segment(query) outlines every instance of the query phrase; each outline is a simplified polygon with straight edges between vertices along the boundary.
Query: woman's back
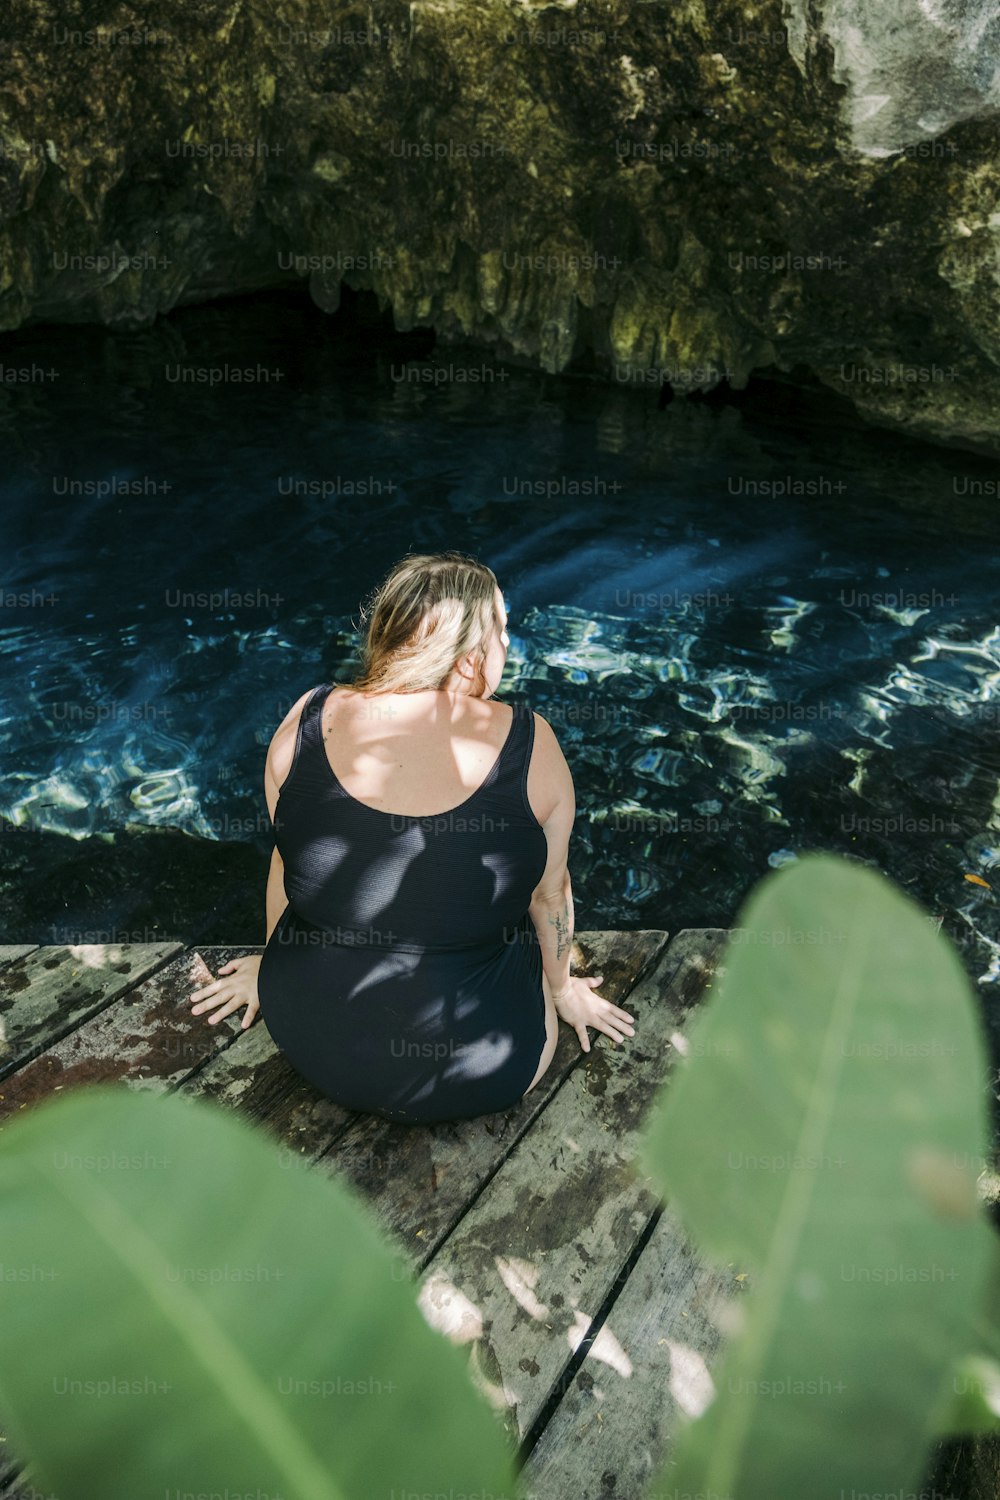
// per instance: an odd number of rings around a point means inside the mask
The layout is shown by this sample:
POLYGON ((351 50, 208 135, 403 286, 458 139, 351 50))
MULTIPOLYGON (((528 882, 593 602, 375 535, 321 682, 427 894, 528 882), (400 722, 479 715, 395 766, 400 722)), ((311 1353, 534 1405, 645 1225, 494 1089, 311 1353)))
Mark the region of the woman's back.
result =
POLYGON ((481 702, 456 706, 444 694, 362 695, 323 685, 310 695, 302 712, 288 776, 282 785, 275 812, 275 829, 289 904, 307 922, 344 934, 345 942, 431 951, 496 947, 523 916, 546 865, 546 836, 528 798, 527 781, 534 738, 534 716, 524 706, 481 702))
POLYGON ((345 790, 358 801, 396 813, 424 816, 448 811, 463 802, 485 779, 501 751, 511 727, 512 709, 507 704, 471 697, 456 699, 432 690, 410 694, 365 694, 339 687, 329 694, 320 719, 328 760, 345 790))
MULTIPOLYGON (((493 570, 464 553, 406 554, 366 602, 361 671, 349 688, 321 684, 295 703, 271 740, 265 767, 265 794, 276 837, 265 894, 269 937, 257 969, 255 1001, 279 1050, 306 1079, 339 1104, 409 1122, 457 1119, 507 1109, 537 1084, 557 1049, 559 1005, 587 1048, 588 1024, 620 1040, 632 1017, 590 992, 600 979, 570 977, 573 913, 567 851, 576 808, 572 777, 550 726, 524 706, 490 702, 503 676, 509 643, 506 603, 493 570)), ((225 996, 227 1015, 246 985, 247 958, 223 967, 236 975, 208 988, 225 996)))
MULTIPOLYGON (((339 685, 330 692, 323 707, 320 726, 329 762, 344 788, 357 800, 395 813, 429 815, 455 807, 483 781, 500 752, 511 725, 511 706, 494 700, 428 690, 414 693, 366 694, 339 685)), ((557 797, 559 760, 555 738, 546 722, 535 715, 536 730, 528 780, 528 800, 538 821, 544 824, 557 797)), ((286 778, 293 762, 301 712, 309 695, 305 694, 274 738, 271 755, 279 787, 286 778)))
POLYGON ((408 1121, 459 1118, 508 1107, 528 1089, 548 1041, 540 952, 527 909, 546 867, 548 839, 526 795, 536 718, 526 706, 477 703, 463 712, 438 693, 439 704, 400 704, 395 695, 344 694, 324 683, 306 697, 292 747, 275 758, 278 775, 289 764, 274 807, 274 828, 288 904, 267 944, 258 979, 261 1009, 272 1038, 302 1074, 341 1104, 408 1121))

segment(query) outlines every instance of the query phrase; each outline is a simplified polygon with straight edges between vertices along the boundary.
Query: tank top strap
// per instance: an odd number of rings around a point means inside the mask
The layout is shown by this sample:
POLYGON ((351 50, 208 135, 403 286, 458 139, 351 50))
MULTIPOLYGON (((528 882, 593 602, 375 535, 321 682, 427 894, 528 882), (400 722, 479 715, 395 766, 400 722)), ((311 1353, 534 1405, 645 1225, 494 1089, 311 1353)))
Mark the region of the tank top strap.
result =
POLYGON ((497 769, 496 782, 503 782, 516 790, 524 783, 532 746, 534 727, 532 713, 527 704, 518 700, 512 703, 513 719, 497 769))
POLYGON ((304 706, 300 716, 292 764, 289 777, 298 766, 304 746, 311 755, 317 748, 321 754, 325 755, 322 737, 321 722, 323 707, 333 684, 323 683, 313 689, 304 706))

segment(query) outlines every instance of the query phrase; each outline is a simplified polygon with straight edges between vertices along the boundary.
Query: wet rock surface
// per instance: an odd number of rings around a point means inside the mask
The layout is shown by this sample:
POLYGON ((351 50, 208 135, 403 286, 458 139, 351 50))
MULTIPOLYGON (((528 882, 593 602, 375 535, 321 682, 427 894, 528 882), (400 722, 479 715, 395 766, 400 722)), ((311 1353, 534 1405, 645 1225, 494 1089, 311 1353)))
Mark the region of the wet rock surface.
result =
POLYGON ((264 900, 269 856, 253 844, 203 840, 169 829, 135 829, 77 840, 69 857, 66 838, 56 833, 8 827, 0 841, 0 905, 4 913, 3 942, 53 945, 155 943, 169 941, 263 945, 265 938, 264 900))

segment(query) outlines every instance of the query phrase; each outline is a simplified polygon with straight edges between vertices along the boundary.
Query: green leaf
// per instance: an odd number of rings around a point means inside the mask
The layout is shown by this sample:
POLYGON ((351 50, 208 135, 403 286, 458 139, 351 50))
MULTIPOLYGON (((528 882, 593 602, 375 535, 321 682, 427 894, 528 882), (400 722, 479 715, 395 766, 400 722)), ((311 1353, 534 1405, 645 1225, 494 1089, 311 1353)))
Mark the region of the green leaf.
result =
POLYGON ((944 1415, 934 1423, 935 1433, 962 1434, 978 1434, 1000 1432, 1000 1364, 994 1359, 980 1355, 968 1355, 956 1362, 950 1373, 944 1415))
POLYGON ((514 1492, 511 1455, 499 1424, 468 1378, 462 1353, 429 1327, 418 1308, 413 1280, 363 1204, 347 1187, 314 1171, 295 1170, 264 1133, 201 1099, 173 1094, 159 1097, 97 1085, 50 1101, 17 1118, 0 1137, 0 1193, 4 1222, 4 1275, 0 1282, 0 1409, 9 1421, 11 1445, 48 1489, 82 1500, 125 1500, 161 1492, 244 1492, 291 1500, 386 1500, 393 1490, 514 1492))
POLYGON ((985 1219, 981 1231, 988 1239, 990 1268, 987 1282, 985 1307, 964 1309, 966 1336, 963 1355, 949 1371, 938 1410, 933 1414, 932 1429, 936 1437, 1000 1432, 1000 1240, 991 1221, 985 1219))
POLYGON ((657 1100, 640 1153, 645 1170, 659 1182, 704 1250, 749 1275, 739 1306, 731 1309, 736 1332, 715 1373, 716 1397, 705 1413, 683 1432, 672 1456, 668 1489, 770 1500, 777 1494, 836 1500, 851 1490, 883 1491, 918 1481, 946 1371, 969 1350, 968 1317, 982 1306, 991 1253, 974 1185, 988 1142, 984 1048, 976 1002, 956 953, 915 904, 877 872, 831 855, 809 855, 765 880, 752 892, 727 951, 721 976, 687 1030, 689 1048, 657 1100))

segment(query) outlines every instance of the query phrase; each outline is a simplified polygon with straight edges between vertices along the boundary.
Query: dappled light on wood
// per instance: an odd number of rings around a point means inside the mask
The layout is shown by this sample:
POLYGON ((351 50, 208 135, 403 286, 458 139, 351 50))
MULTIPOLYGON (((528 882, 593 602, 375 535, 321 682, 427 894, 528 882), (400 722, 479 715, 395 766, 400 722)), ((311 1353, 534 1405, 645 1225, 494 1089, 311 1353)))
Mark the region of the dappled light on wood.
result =
MULTIPOLYGON (((633 1373, 633 1366, 626 1352, 607 1324, 599 1330, 589 1352, 589 1356, 608 1365, 624 1378, 630 1378, 633 1373)), ((593 1318, 577 1309, 575 1313, 575 1324, 567 1330, 567 1339, 571 1348, 575 1352, 588 1330, 593 1318)))
POLYGON ((481 1338, 483 1334, 483 1319, 479 1309, 447 1277, 436 1274, 430 1277, 421 1288, 418 1299, 419 1306, 427 1322, 434 1328, 457 1344, 467 1343, 481 1338))
POLYGON ((533 1318, 544 1319, 550 1316, 548 1307, 537 1299, 533 1290, 538 1281, 539 1271, 530 1261, 497 1257, 495 1263, 504 1284, 521 1307, 533 1318))
POLYGON ((696 1418, 703 1412, 715 1397, 716 1391, 703 1355, 691 1346, 665 1337, 662 1341, 669 1349, 671 1360, 669 1391, 677 1405, 691 1418, 696 1418))

